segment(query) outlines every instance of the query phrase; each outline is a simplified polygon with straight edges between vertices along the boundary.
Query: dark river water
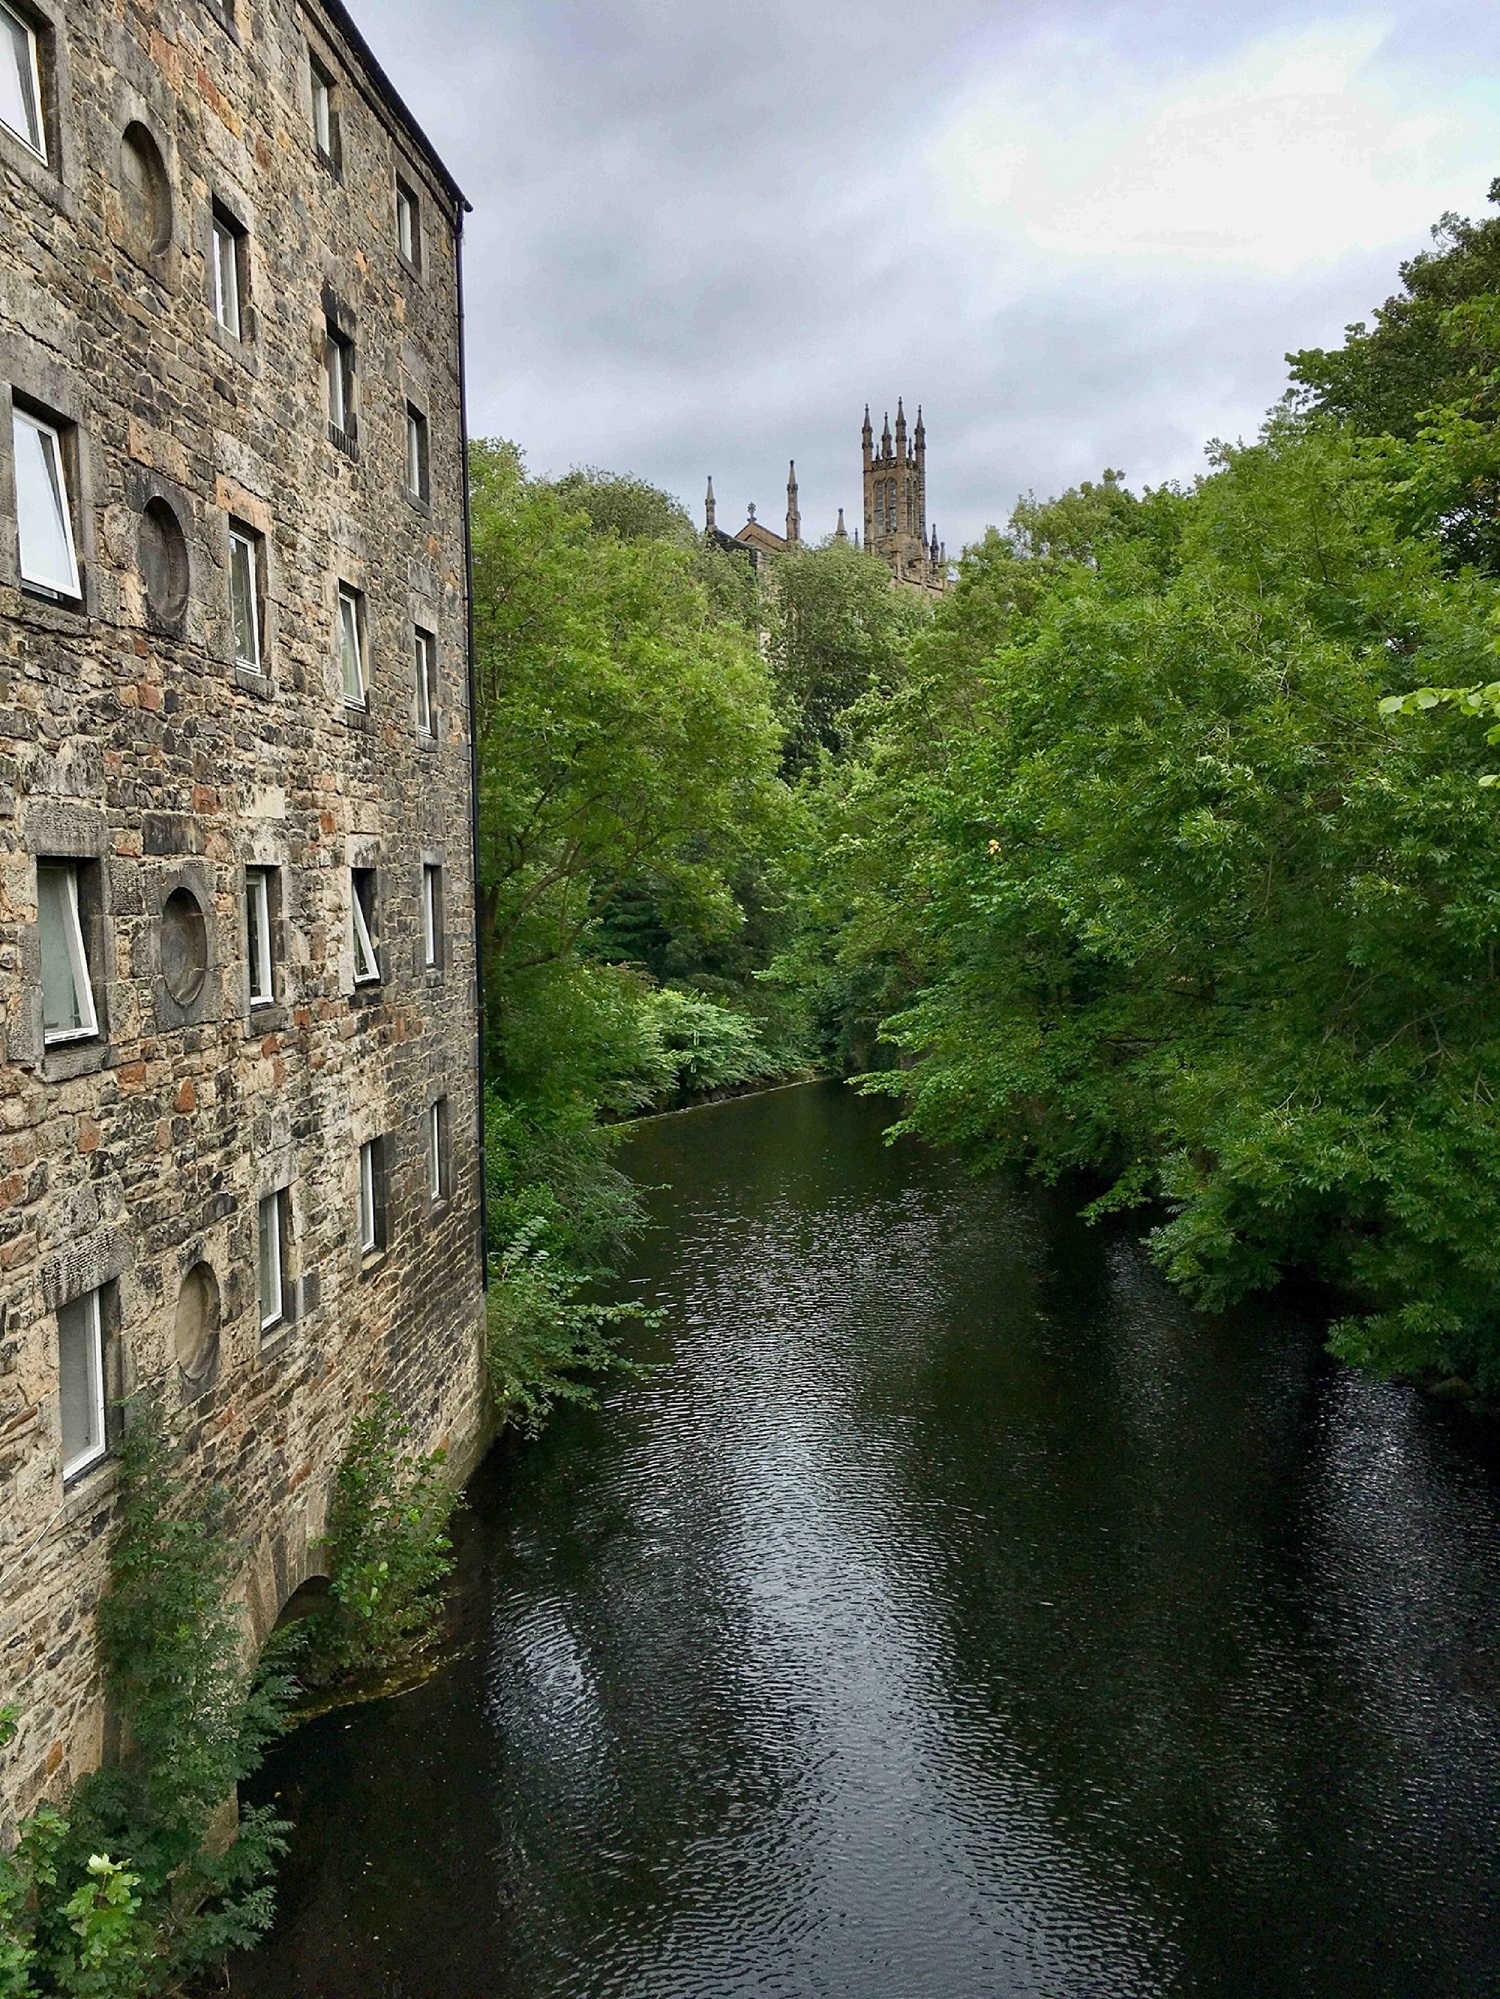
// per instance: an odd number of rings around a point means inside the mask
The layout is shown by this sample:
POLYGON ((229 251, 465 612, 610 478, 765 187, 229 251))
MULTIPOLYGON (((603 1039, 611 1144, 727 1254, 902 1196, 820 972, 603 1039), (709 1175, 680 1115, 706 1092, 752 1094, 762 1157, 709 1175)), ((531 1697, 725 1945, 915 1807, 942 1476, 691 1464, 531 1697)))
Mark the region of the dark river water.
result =
POLYGON ((912 1146, 884 1147, 879 1106, 815 1085, 644 1125, 623 1157, 653 1192, 655 1224, 630 1277, 667 1316, 634 1346, 656 1369, 481 1468, 461 1534, 460 1659, 408 1696, 313 1723, 283 1746, 267 1776, 298 1822, 274 1938, 233 1970, 234 1991, 287 1999, 996 1999, 1208 1994, 1217 1999, 1448 1999, 1500 1993, 1500 1491, 1493 1443, 1402 1389, 1363 1381, 1320 1356, 1318 1327, 1280 1305, 1208 1321, 1170 1295, 1126 1236, 1082 1229, 1058 1200, 965 1176, 912 1146))

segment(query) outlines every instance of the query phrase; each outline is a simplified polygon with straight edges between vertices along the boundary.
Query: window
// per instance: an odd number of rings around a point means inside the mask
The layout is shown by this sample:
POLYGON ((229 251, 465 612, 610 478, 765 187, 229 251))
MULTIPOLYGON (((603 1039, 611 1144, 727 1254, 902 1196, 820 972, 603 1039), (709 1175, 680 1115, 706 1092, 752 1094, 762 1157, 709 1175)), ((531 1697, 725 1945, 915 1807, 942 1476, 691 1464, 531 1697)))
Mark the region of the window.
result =
POLYGON ((446 1199, 448 1192, 447 1133, 448 1121, 446 1097, 433 1102, 429 1109, 427 1146, 428 1152, 429 1196, 434 1203, 446 1199))
POLYGON ((236 665, 257 674, 264 673, 260 610, 261 588, 261 536, 239 523, 231 523, 229 532, 231 611, 236 665))
POLYGON ((354 395, 354 346, 330 321, 326 326, 325 353, 328 421, 333 442, 347 449, 358 434, 354 395))
POLYGON ((368 695, 363 646, 361 593, 340 584, 338 598, 338 637, 340 666, 345 704, 360 707, 367 706, 368 695))
POLYGON ((434 634, 416 627, 414 638, 418 732, 430 738, 436 734, 437 692, 437 671, 436 640, 434 634))
POLYGON ((0 121, 42 159, 46 157, 37 37, 30 25, 0 0, 0 121))
POLYGON ((279 1323, 285 1316, 283 1240, 286 1203, 285 1191, 275 1191, 261 1198, 258 1204, 258 1288, 260 1323, 262 1332, 279 1323))
POLYGON ((352 868, 351 873, 351 911, 354 947, 354 974, 356 983, 377 983, 381 977, 377 949, 378 927, 376 916, 376 871, 372 868, 352 868))
POLYGON ((441 962, 442 922, 442 890, 441 867, 435 864, 424 864, 422 873, 423 965, 428 968, 437 968, 441 962))
POLYGON ((16 407, 12 413, 20 572, 23 583, 55 595, 77 598, 81 595, 73 532, 66 463, 61 432, 52 425, 16 407))
POLYGON ((59 1379, 63 1477, 75 1477, 106 1454, 103 1334, 100 1293, 96 1288, 61 1308, 58 1313, 59 1379))
POLYGON ((216 202, 213 209, 211 246, 213 309, 216 322, 235 339, 242 338, 244 285, 245 233, 216 202))
POLYGON ((50 1044, 92 1038, 99 1031, 80 909, 79 881, 80 864, 72 861, 40 860, 37 865, 39 921, 42 969, 44 1042, 50 1044))
POLYGON ((251 1008, 274 1004, 275 998, 272 917, 272 868, 252 867, 246 870, 246 937, 249 1001, 251 1008))
POLYGON ((331 74, 315 56, 310 56, 313 126, 316 149, 326 164, 337 171, 340 164, 341 153, 337 86, 331 74))
POLYGON ((426 416, 412 404, 407 404, 407 487, 409 496, 425 505, 429 500, 428 425, 426 416))
POLYGON ((396 218, 398 251, 403 260, 414 269, 421 270, 422 246, 419 204, 417 194, 399 178, 396 183, 396 218))
POLYGON ((359 1149, 359 1179, 357 1213, 358 1246, 362 1254, 367 1256, 383 1250, 386 1240, 385 1166, 384 1139, 375 1138, 362 1144, 359 1149))

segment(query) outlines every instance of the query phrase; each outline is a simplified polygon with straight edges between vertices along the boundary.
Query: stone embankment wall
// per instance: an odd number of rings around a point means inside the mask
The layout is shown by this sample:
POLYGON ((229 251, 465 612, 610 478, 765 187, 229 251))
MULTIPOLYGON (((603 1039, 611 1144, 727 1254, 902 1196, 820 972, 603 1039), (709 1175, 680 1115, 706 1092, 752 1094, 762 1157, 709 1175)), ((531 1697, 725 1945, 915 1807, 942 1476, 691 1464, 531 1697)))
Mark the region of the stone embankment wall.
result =
POLYGON ((109 1402, 146 1389, 161 1398, 196 1476, 224 1488, 247 1549, 246 1602, 257 1639, 308 1573, 351 1418, 380 1385, 392 1387, 425 1446, 446 1438, 462 1466, 482 1431, 480 1202, 458 251, 461 199, 336 6, 308 0, 6 0, 34 46, 42 107, 40 144, 0 123, 0 1699, 21 1705, 21 1734, 0 1760, 0 1833, 101 1756, 107 1731, 92 1635, 118 1478, 112 1455, 65 1479, 59 1317, 95 1296, 109 1402), (58 441, 79 573, 76 597, 26 586, 19 553, 15 410, 44 422, 58 441), (45 1031, 38 863, 61 863, 75 882, 99 1032, 61 1042, 45 1031), (232 588, 232 535, 251 544, 260 663, 248 666, 232 588), (250 881, 265 868, 274 992, 253 1005, 250 881), (368 699, 348 700, 339 633, 341 588, 357 614, 368 699), (260 1232, 270 1218, 281 1260, 281 1315, 263 1327, 260 1232), (329 336, 349 363, 354 422, 329 424, 329 336), (363 885, 380 978, 357 982, 354 901, 363 885), (426 488, 408 459, 414 418, 425 428, 426 488), (215 292, 215 220, 232 247, 215 292), (424 701, 416 661, 424 645, 435 682, 424 701))

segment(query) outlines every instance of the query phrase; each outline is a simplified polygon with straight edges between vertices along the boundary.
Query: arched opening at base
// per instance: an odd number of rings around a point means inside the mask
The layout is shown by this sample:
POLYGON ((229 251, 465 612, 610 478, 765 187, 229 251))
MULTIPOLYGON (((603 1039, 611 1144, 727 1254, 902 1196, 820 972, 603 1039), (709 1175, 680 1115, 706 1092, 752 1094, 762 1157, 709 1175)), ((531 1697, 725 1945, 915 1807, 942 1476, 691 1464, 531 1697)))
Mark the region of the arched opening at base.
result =
POLYGON ((302 1619, 316 1614, 328 1608, 331 1598, 331 1581, 326 1575, 308 1577, 289 1597, 277 1617, 273 1630, 279 1631, 302 1619))

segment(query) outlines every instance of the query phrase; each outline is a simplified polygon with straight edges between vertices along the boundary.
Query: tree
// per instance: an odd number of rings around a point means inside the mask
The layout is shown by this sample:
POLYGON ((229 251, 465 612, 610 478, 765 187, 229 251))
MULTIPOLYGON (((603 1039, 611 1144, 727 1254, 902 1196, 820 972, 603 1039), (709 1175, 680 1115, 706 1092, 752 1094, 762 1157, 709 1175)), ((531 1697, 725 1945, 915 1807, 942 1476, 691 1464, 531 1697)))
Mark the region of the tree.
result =
MULTIPOLYGON (((1467 404, 1500 362, 1494 327, 1465 330, 1453 311, 1471 301, 1500 291, 1500 216, 1474 222, 1449 213, 1431 231, 1435 247, 1400 265, 1403 288, 1373 312, 1373 325, 1351 324, 1339 348, 1302 350, 1286 357, 1305 406, 1348 422, 1363 432, 1414 439, 1435 410, 1467 404)), ((1489 189, 1490 202, 1500 201, 1499 178, 1489 189)))
POLYGON ((1457 719, 1422 732, 1381 720, 1378 703, 1422 672, 1451 685, 1482 652, 1498 604, 1493 583, 1446 572, 1437 535, 1412 528, 1404 491, 1417 455, 1318 421, 1279 418, 1254 448, 1226 451, 1198 489, 1121 504, 1102 487, 1035 509, 972 554, 844 788, 827 848, 839 926, 832 959, 904 989, 882 1030, 903 1064, 876 1079, 903 1099, 907 1125, 988 1165, 1013 1160, 1046 1177, 1086 1175, 1096 1212, 1147 1203, 1156 1255, 1195 1299, 1216 1307, 1292 1268, 1314 1268, 1344 1287, 1355 1308, 1335 1333, 1341 1352, 1384 1371, 1451 1375, 1500 1389, 1500 1035, 1493 967, 1500 944, 1500 827, 1476 781, 1486 752, 1457 719))
POLYGON ((847 713, 872 687, 890 690, 899 674, 911 640, 927 619, 928 607, 914 592, 895 589, 885 562, 848 545, 830 542, 815 550, 776 562, 768 594, 769 651, 787 734, 783 768, 793 778, 815 764, 821 749, 837 755, 847 744, 847 713))
POLYGON ((712 612, 691 551, 663 537, 596 532, 587 513, 570 511, 557 490, 529 480, 512 446, 480 443, 474 447, 474 530, 482 932, 496 995, 514 975, 567 959, 624 884, 647 877, 670 918, 712 932, 733 930, 740 915, 729 885, 731 868, 776 818, 779 737, 764 672, 748 633, 712 612))

